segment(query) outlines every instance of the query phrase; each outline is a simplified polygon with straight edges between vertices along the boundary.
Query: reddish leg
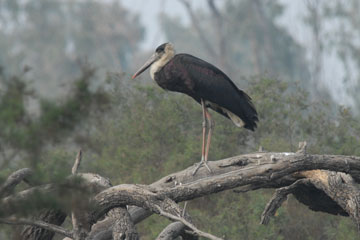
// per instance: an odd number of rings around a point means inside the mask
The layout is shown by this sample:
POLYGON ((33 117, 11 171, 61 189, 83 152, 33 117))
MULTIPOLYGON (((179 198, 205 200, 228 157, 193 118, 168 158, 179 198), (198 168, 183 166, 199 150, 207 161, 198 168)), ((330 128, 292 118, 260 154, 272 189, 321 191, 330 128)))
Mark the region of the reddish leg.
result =
MULTIPOLYGON (((200 163, 197 166, 193 173, 194 176, 203 163, 210 173, 211 171, 209 167, 206 162, 207 160, 207 155, 209 148, 209 146, 206 146, 206 153, 205 150, 205 141, 206 133, 207 121, 207 117, 210 115, 207 110, 204 102, 202 98, 201 101, 201 102, 203 113, 203 121, 202 128, 203 126, 202 139, 202 155, 200 163)), ((207 142, 210 143, 210 140, 208 135, 208 139, 207 142)), ((211 117, 210 116, 210 121, 211 121, 211 117)), ((211 129, 209 130, 211 131, 211 129)), ((211 134, 211 132, 209 133, 211 134)))
POLYGON ((208 156, 210 145, 212 133, 212 131, 214 127, 214 122, 211 117, 210 113, 206 109, 205 113, 209 124, 210 125, 209 128, 207 139, 206 147, 205 158, 205 163, 208 159, 208 156))
POLYGON ((205 143, 206 131, 207 123, 206 114, 207 112, 204 101, 201 98, 201 102, 203 115, 202 130, 203 128, 202 135, 202 151, 201 162, 205 161, 205 143))

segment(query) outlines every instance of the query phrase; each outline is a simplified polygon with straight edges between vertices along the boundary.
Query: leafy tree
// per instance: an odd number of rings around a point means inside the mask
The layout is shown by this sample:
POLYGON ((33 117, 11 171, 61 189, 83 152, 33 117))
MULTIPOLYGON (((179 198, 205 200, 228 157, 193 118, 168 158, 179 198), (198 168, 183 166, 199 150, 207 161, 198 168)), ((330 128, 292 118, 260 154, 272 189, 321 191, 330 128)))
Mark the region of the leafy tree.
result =
MULTIPOLYGON (((109 69, 126 70, 142 34, 137 18, 124 10, 118 2, 102 3, 94 1, 25 1, 1 0, 1 5, 7 13, 1 12, 0 47, 1 51, 0 62, 9 63, 13 68, 0 76, 0 177, 7 175, 13 168, 30 165, 38 170, 39 178, 54 182, 68 173, 74 156, 73 148, 80 146, 85 150, 84 164, 85 170, 98 173, 111 179, 113 184, 124 183, 150 183, 163 175, 185 168, 200 160, 201 140, 201 107, 190 98, 179 94, 166 92, 152 85, 139 85, 126 79, 125 75, 108 75, 107 81, 99 81, 93 68, 83 67, 80 72, 74 63, 77 57, 86 55, 90 61, 109 69), (70 82, 66 95, 57 102, 40 97, 38 91, 34 91, 29 79, 57 83, 60 78, 70 82), (28 72, 28 68, 17 76, 10 75, 16 67, 29 64, 34 70, 28 72), (27 108, 32 99, 39 103, 37 116, 27 108)), ((210 160, 218 159, 255 151, 261 146, 267 151, 295 151, 299 141, 308 140, 310 153, 324 153, 360 155, 360 119, 347 108, 311 98, 306 87, 308 73, 303 54, 303 50, 276 21, 282 12, 282 6, 277 1, 243 1, 228 1, 219 8, 209 5, 209 12, 197 11, 197 21, 203 29, 210 29, 204 33, 215 53, 211 54, 199 39, 199 33, 194 26, 185 26, 167 15, 162 15, 162 23, 167 38, 174 43, 180 51, 184 49, 224 67, 231 76, 253 76, 237 83, 252 97, 259 112, 259 126, 255 133, 237 128, 227 119, 213 112, 216 123, 210 150, 210 160), (226 37, 225 49, 219 48, 218 27, 216 9, 224 22, 221 34, 226 37), (219 53, 225 54, 223 59, 219 58, 219 53)), ((258 226, 259 215, 273 191, 263 191, 241 194, 229 192, 193 201, 187 206, 199 228, 232 239, 356 239, 357 232, 350 219, 311 212, 292 199, 287 202, 269 226, 258 226)), ((165 225, 166 221, 154 216, 142 223, 142 239, 153 239, 165 225)), ((9 230, 0 232, 0 238, 9 236, 9 230)))
POLYGON ((108 103, 107 95, 100 90, 94 91, 90 90, 91 81, 95 73, 95 69, 83 64, 81 76, 74 81, 73 87, 67 99, 59 103, 54 102, 40 97, 32 90, 28 86, 28 82, 25 71, 22 75, 8 77, 5 75, 0 75, 0 82, 3 86, 0 96, 0 123, 1 127, 0 131, 1 169, 10 167, 12 168, 26 165, 35 169, 40 166, 43 152, 52 144, 58 144, 63 140, 67 138, 82 121, 88 117, 93 108, 100 112, 108 103), (38 116, 34 116, 34 114, 27 109, 28 101, 35 97, 40 103, 38 116))
MULTIPOLYGON (((196 163, 200 157, 201 143, 201 107, 190 98, 180 94, 166 92, 155 86, 142 85, 138 86, 131 82, 118 80, 112 96, 114 107, 110 114, 102 118, 102 122, 89 140, 89 146, 97 145, 100 151, 94 152, 89 163, 89 170, 108 176, 117 184, 130 182, 137 183, 150 183, 159 178, 159 173, 165 175, 196 163)), ((297 84, 269 78, 256 78, 247 79, 251 83, 246 91, 252 96, 259 113, 259 126, 255 133, 234 127, 230 121, 215 113, 212 114, 215 119, 216 125, 210 150, 210 160, 228 157, 257 150, 260 145, 267 151, 296 151, 298 142, 304 140, 309 141, 310 153, 359 154, 359 121, 346 109, 341 108, 338 114, 333 115, 332 107, 325 103, 310 100, 309 94, 297 84)), ((355 228, 350 220, 325 214, 314 213, 302 207, 293 199, 282 208, 272 223, 267 227, 257 225, 262 209, 273 192, 264 190, 250 193, 238 194, 230 192, 192 201, 188 206, 191 215, 200 228, 220 236, 225 235, 232 240, 243 237, 249 239, 319 239, 325 234, 328 239, 336 239, 332 232, 337 222, 343 223, 336 236, 350 232, 349 238, 356 236, 355 228), (219 228, 219 221, 224 224, 219 228)), ((144 239, 153 239, 166 224, 166 221, 154 216, 140 225, 144 239)))

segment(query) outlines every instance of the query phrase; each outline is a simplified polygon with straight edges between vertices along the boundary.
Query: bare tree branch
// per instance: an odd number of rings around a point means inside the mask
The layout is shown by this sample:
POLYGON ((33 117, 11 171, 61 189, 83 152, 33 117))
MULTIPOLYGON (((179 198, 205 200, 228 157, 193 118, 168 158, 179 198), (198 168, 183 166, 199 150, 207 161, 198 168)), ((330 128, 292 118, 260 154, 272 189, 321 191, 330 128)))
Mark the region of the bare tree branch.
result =
POLYGON ((164 229, 163 230, 156 239, 157 240, 171 240, 176 239, 179 235, 180 237, 181 232, 184 230, 185 226, 182 222, 174 222, 170 224, 164 229))
MULTIPOLYGON (((197 240, 199 236, 192 231, 186 229, 186 225, 185 225, 181 222, 177 221, 170 224, 165 228, 163 230, 158 236, 155 240, 170 240, 175 239, 179 236, 180 236, 185 240, 197 240)), ((185 201, 183 209, 181 215, 182 218, 187 215, 186 211, 187 203, 189 202, 185 201)), ((189 219, 188 215, 187 218, 189 219)))
MULTIPOLYGON (((111 209, 108 213, 106 217, 102 220, 93 225, 87 239, 90 240, 96 239, 97 240, 103 240, 108 239, 110 240, 115 239, 123 239, 135 240, 139 238, 138 234, 135 228, 135 224, 134 224, 130 215, 126 207, 119 207, 111 209)), ((107 188, 111 187, 110 182, 106 179, 102 179, 101 184, 102 188, 107 188)))
POLYGON ((30 220, 21 218, 17 219, 12 219, 0 218, 0 223, 8 224, 13 225, 29 225, 39 227, 62 235, 67 237, 72 238, 73 237, 72 232, 65 229, 56 225, 48 223, 43 221, 35 220, 30 220))
POLYGON ((72 173, 73 175, 77 173, 78 168, 80 165, 82 158, 82 151, 81 148, 78 152, 78 153, 75 160, 74 164, 72 168, 72 173))
MULTIPOLYGON (((207 171, 201 168, 196 176, 191 176, 192 167, 177 173, 170 174, 151 185, 152 191, 158 191, 157 194, 167 196, 176 201, 185 201, 211 193, 225 190, 242 186, 247 186, 253 184, 267 183, 279 180, 284 177, 300 171, 316 169, 325 169, 342 172, 349 173, 356 181, 360 182, 360 158, 353 156, 321 155, 308 155, 289 153, 259 153, 247 154, 217 161, 210 161, 209 164, 213 170, 213 174, 209 175, 207 171), (198 188, 202 187, 198 192, 198 188)), ((25 198, 35 190, 47 192, 51 192, 54 190, 52 185, 47 185, 24 191, 1 200, 5 212, 10 203, 15 203, 20 199, 25 198)), ((125 185, 119 185, 99 193, 104 195, 107 191, 111 192, 113 204, 119 204, 115 202, 117 193, 120 193, 116 189, 125 185)), ((123 201, 121 205, 127 205, 127 201, 123 201)), ((128 204, 132 206, 137 204, 128 204)), ((104 211, 98 209, 95 211, 104 211)), ((110 205, 106 207, 112 208, 110 205)))
MULTIPOLYGON (((105 208, 114 200, 118 203, 115 204, 118 206, 124 205, 124 201, 125 202, 130 205, 135 205, 149 210, 154 213, 162 215, 172 220, 181 222, 188 227, 194 231, 197 235, 205 237, 211 239, 220 239, 212 235, 199 230, 187 220, 181 216, 183 211, 173 200, 164 196, 151 192, 147 186, 133 185, 123 184, 115 187, 110 188, 95 196, 96 205, 104 206, 105 208), (113 198, 117 195, 119 198, 113 198), (116 194, 112 195, 115 191, 116 194)), ((102 212, 95 212, 93 216, 96 220, 98 215, 102 215, 102 212)))
MULTIPOLYGON (((78 174, 69 178, 70 182, 72 179, 81 177, 84 181, 83 188, 87 189, 96 193, 106 188, 111 186, 110 182, 106 179, 96 174, 84 173, 86 174, 78 174)), ((21 234, 21 239, 26 240, 36 240, 40 239, 45 240, 50 240, 54 237, 54 232, 50 231, 34 226, 26 226, 21 234)), ((40 219, 45 222, 54 224, 59 226, 63 223, 67 215, 62 211, 58 209, 46 209, 40 211, 40 214, 34 218, 36 219, 40 219)), ((26 190, 24 195, 20 193, 20 199, 21 197, 25 198, 34 194, 36 194, 36 188, 31 188, 33 189, 26 190)), ((48 189, 51 193, 55 188, 50 184, 44 186, 43 185, 44 189, 48 189)), ((89 226, 83 219, 79 219, 84 223, 85 228, 89 226)))
POLYGON ((294 183, 289 186, 283 187, 276 190, 273 196, 268 203, 265 208, 265 209, 262 214, 260 223, 262 224, 266 224, 270 221, 270 217, 274 216, 277 210, 287 198, 288 194, 295 192, 293 191, 300 185, 307 184, 311 183, 309 179, 300 179, 294 183))
MULTIPOLYGON (((323 155, 308 155, 289 153, 253 153, 239 156, 219 161, 212 161, 208 163, 213 171, 211 177, 206 170, 201 169, 196 176, 191 177, 192 167, 178 173, 172 174, 158 181, 157 183, 150 186, 159 186, 157 190, 153 190, 159 197, 164 196, 168 197, 178 202, 193 199, 205 195, 238 187, 256 184, 269 184, 269 182, 279 181, 280 184, 284 184, 279 179, 303 170, 320 169, 326 169, 347 172, 351 174, 355 179, 359 180, 360 166, 359 157, 349 156, 323 155), (178 180, 181 184, 177 185, 178 180)), ((106 190, 99 194, 111 201, 103 202, 98 202, 99 207, 94 210, 93 216, 101 216, 104 208, 111 208, 111 205, 117 205, 128 204, 143 207, 141 203, 130 203, 121 196, 124 187, 126 188, 131 187, 128 185, 119 185, 106 190)))
POLYGON ((108 215, 112 218, 114 219, 114 223, 112 231, 112 236, 113 240, 120 240, 124 239, 129 240, 138 240, 139 236, 135 228, 135 226, 131 219, 131 217, 126 208, 127 207, 121 207, 119 208, 115 208, 109 211, 108 215))
MULTIPOLYGON (((280 205, 287 194, 291 193, 301 201, 315 211, 322 211, 334 214, 349 215, 358 225, 359 221, 359 190, 354 182, 360 182, 360 157, 352 156, 326 155, 318 155, 306 154, 306 151, 299 151, 295 153, 262 152, 242 155, 217 161, 212 161, 208 163, 212 170, 211 174, 204 168, 200 168, 196 176, 192 175, 194 166, 179 172, 171 174, 150 185, 142 185, 124 184, 108 188, 111 183, 96 185, 88 183, 94 180, 94 175, 85 181, 69 181, 66 186, 81 190, 89 188, 96 189, 94 198, 90 196, 92 206, 89 210, 89 222, 93 224, 103 218, 110 209, 123 208, 128 205, 137 206, 129 208, 131 219, 134 224, 154 213, 168 217, 175 221, 179 221, 189 228, 193 227, 187 216, 182 217, 183 210, 175 203, 188 200, 230 189, 239 188, 245 191, 265 187, 279 188, 289 186, 280 190, 276 197, 280 205), (308 201, 300 198, 304 194, 303 190, 311 187, 312 192, 307 198, 312 200, 308 201), (302 184, 307 181, 311 182, 311 186, 302 184), (323 198, 324 194, 328 198, 323 198)), ((62 195, 56 190, 65 186, 58 186, 54 184, 49 184, 44 186, 40 186, 8 196, 0 201, 0 210, 2 217, 14 214, 10 209, 28 198, 35 192, 45 194, 50 194, 54 197, 61 199, 62 195)), ((104 234, 110 231, 110 237, 114 229, 112 221, 104 219, 105 226, 98 234, 104 234)), ((267 212, 275 212, 269 206, 267 212)), ((272 199, 274 208, 276 210, 276 202, 272 199)), ((87 174, 80 174, 85 178, 87 174)))
POLYGON ((211 12, 214 20, 215 20, 216 32, 217 41, 218 47, 218 51, 217 55, 220 60, 220 63, 221 67, 228 71, 230 71, 230 67, 227 61, 227 54, 226 45, 227 47, 226 38, 226 34, 224 34, 223 17, 218 9, 215 4, 214 0, 207 0, 208 5, 211 12))
POLYGON ((323 192, 333 200, 340 206, 342 210, 346 212, 356 224, 360 232, 360 189, 355 183, 353 179, 350 175, 340 172, 327 171, 323 170, 314 170, 312 171, 306 171, 300 174, 308 178, 315 187, 323 192))
POLYGON ((159 207, 157 207, 159 211, 159 214, 168 218, 171 220, 180 222, 182 223, 189 228, 194 231, 194 233, 198 235, 199 236, 214 240, 222 240, 222 239, 208 233, 201 231, 195 227, 195 226, 184 219, 184 218, 173 215, 164 211, 159 207))
POLYGON ((197 18, 195 13, 194 13, 192 8, 190 4, 187 0, 179 0, 184 6, 191 20, 193 25, 197 32, 206 50, 210 55, 215 57, 215 59, 218 55, 214 50, 205 33, 201 27, 198 19, 197 18))
MULTIPOLYGON (((55 232, 50 229, 46 229, 41 227, 41 226, 30 225, 26 225, 23 229, 20 234, 20 239, 25 240, 36 240, 40 239, 45 240, 51 240, 55 234, 55 232)), ((44 209, 34 216, 31 221, 39 221, 54 225, 55 226, 60 226, 64 221, 67 215, 62 211, 58 209, 44 209)))
MULTIPOLYGON (((81 224, 79 220, 80 216, 80 215, 84 215, 84 213, 80 211, 78 211, 76 207, 74 207, 71 212, 71 217, 73 229, 74 240, 80 240, 85 239, 88 234, 88 233, 84 228, 83 224, 81 224)), ((77 154, 74 164, 72 168, 72 175, 75 175, 77 172, 81 162, 82 158, 82 150, 80 149, 77 154)), ((73 206, 76 206, 74 203, 73 206)))
POLYGON ((0 197, 3 197, 10 193, 20 182, 28 177, 32 174, 32 170, 31 170, 28 168, 24 168, 19 170, 18 170, 13 173, 9 176, 5 182, 0 188, 0 197))

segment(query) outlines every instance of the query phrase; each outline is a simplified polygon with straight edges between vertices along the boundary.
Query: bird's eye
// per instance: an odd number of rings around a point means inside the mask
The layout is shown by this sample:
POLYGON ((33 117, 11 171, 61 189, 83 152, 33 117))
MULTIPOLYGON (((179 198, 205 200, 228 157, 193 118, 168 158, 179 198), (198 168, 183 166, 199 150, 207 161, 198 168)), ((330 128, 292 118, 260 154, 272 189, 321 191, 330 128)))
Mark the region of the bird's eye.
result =
POLYGON ((160 45, 158 48, 157 46, 156 52, 158 53, 163 52, 165 48, 165 44, 160 45))

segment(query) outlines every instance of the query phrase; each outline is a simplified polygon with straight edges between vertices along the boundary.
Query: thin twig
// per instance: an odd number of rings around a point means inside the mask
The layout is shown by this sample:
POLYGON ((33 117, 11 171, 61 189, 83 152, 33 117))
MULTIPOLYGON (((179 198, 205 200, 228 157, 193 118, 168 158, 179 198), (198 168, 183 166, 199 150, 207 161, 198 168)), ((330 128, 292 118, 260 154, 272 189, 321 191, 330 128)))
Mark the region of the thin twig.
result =
POLYGON ((184 217, 186 212, 187 203, 189 202, 185 201, 182 213, 182 217, 184 217))
MULTIPOLYGON (((72 223, 74 234, 74 238, 76 239, 80 239, 80 226, 78 221, 76 217, 75 211, 73 210, 72 209, 71 214, 72 223)), ((82 158, 82 151, 81 148, 77 154, 74 164, 72 168, 72 175, 74 175, 76 174, 81 162, 82 158)))
POLYGON ((198 229, 192 224, 184 219, 184 218, 173 215, 164 211, 158 206, 155 207, 158 209, 160 215, 164 216, 170 219, 170 220, 182 222, 183 224, 194 231, 194 233, 198 235, 199 236, 214 240, 224 240, 213 235, 202 231, 198 229))
POLYGON ((0 218, 0 223, 8 224, 13 225, 29 225, 42 228, 62 235, 71 238, 73 238, 73 233, 59 226, 42 221, 36 220, 30 220, 21 218, 17 219, 10 219, 0 218))
POLYGON ((72 168, 72 173, 73 175, 77 173, 77 171, 82 159, 82 150, 80 149, 76 157, 74 164, 72 168))

